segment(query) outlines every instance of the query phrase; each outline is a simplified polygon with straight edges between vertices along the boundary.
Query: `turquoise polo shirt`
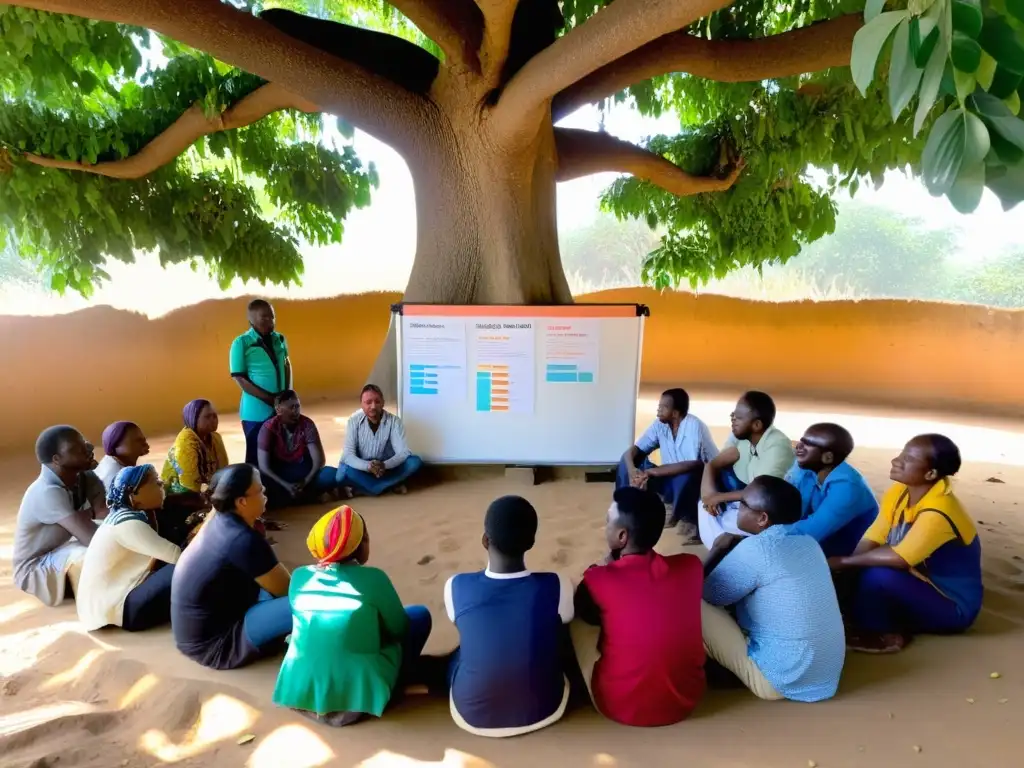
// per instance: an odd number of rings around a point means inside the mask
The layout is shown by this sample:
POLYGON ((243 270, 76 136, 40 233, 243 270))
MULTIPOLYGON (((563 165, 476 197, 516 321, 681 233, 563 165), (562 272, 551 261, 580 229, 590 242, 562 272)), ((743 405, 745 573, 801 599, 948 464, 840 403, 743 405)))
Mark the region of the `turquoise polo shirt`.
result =
MULTIPOLYGON (((235 338, 230 347, 229 364, 231 376, 244 375, 254 384, 271 393, 275 394, 287 388, 285 365, 288 358, 288 350, 286 340, 282 334, 275 332, 270 333, 270 352, 257 332, 251 327, 248 331, 235 338)), ((253 396, 243 392, 240 401, 239 412, 241 421, 265 421, 274 415, 274 408, 253 396)))

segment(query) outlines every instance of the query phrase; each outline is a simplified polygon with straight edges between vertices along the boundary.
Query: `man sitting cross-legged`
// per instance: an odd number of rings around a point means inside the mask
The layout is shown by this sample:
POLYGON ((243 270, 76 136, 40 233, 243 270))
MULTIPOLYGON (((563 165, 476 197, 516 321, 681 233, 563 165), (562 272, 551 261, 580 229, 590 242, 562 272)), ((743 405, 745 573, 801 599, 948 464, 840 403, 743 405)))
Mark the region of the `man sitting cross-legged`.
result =
POLYGON ((701 507, 697 514, 700 540, 710 550, 718 536, 724 533, 743 535, 736 523, 738 504, 743 488, 756 477, 766 475, 783 478, 794 462, 794 451, 789 438, 774 426, 776 407, 771 397, 764 392, 749 391, 740 398, 731 416, 732 432, 721 453, 705 466, 701 486, 701 507))
POLYGON ((659 401, 656 419, 638 440, 623 455, 618 468, 616 483, 616 489, 632 486, 649 489, 657 493, 673 510, 666 521, 666 527, 682 522, 689 523, 689 535, 695 534, 696 510, 704 464, 718 456, 718 450, 706 424, 689 412, 690 399, 687 392, 679 387, 664 392, 659 401), (656 449, 660 449, 662 466, 655 466, 648 457, 656 449))
POLYGON ((845 658, 844 628, 829 567, 818 543, 808 535, 788 535, 784 527, 799 520, 801 508, 799 492, 786 481, 769 475, 755 478, 742 492, 737 521, 746 538, 724 533, 717 540, 705 564, 704 607, 702 621, 704 642, 709 657, 735 675, 761 699, 787 699, 809 702, 831 698, 836 693, 845 658), (735 606, 735 620, 720 606, 735 606))
POLYGON ((361 409, 350 418, 346 429, 343 453, 336 475, 337 483, 349 497, 354 491, 371 496, 377 496, 392 488, 397 493, 406 493, 405 481, 421 468, 422 462, 419 457, 412 454, 407 444, 403 425, 400 418, 384 409, 384 398, 381 389, 373 384, 366 384, 361 393, 361 409))
POLYGON ((790 534, 807 534, 818 541, 826 557, 850 555, 878 515, 879 505, 873 493, 861 474, 847 462, 847 457, 852 453, 854 446, 853 438, 845 428, 829 422, 810 426, 796 445, 796 464, 785 478, 799 490, 802 500, 802 513, 800 521, 788 527, 790 534))
POLYGON ((596 709, 618 723, 636 726, 660 726, 682 721, 691 713, 705 690, 704 651, 701 629, 702 566, 698 557, 686 553, 665 557, 653 551, 663 531, 664 506, 658 496, 649 490, 622 488, 615 491, 614 500, 607 514, 606 535, 610 553, 602 564, 588 568, 574 597, 577 619, 569 626, 576 656, 596 709))

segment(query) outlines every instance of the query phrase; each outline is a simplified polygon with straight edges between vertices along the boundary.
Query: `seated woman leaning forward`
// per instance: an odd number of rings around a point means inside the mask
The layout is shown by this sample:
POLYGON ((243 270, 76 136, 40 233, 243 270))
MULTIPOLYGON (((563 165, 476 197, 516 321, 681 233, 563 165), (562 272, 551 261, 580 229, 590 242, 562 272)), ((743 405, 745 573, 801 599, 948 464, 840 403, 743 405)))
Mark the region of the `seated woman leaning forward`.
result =
POLYGON ((180 548, 159 535, 153 525, 156 510, 160 509, 164 498, 163 487, 154 467, 147 464, 122 469, 114 478, 107 496, 108 514, 94 535, 85 556, 76 602, 80 622, 90 631, 109 625, 120 626, 129 631, 145 630, 169 621, 171 585, 174 565, 181 553, 180 548))
POLYGON ((227 454, 221 437, 218 433, 219 420, 217 412, 208 400, 196 399, 186 405, 182 414, 184 425, 169 451, 161 475, 167 494, 163 510, 158 516, 158 528, 164 537, 180 545, 185 541, 190 527, 189 518, 197 513, 201 515, 209 509, 207 489, 217 471, 228 465, 227 454))
POLYGON ((883 497, 878 517, 851 556, 830 558, 832 570, 842 572, 837 581, 851 632, 847 642, 852 650, 881 653, 899 651, 916 633, 957 633, 970 627, 980 612, 983 595, 980 540, 974 524, 953 492, 951 478, 961 467, 961 456, 956 444, 941 434, 915 436, 892 462, 890 476, 895 483, 883 497))
POLYGON ((297 394, 289 389, 275 395, 275 415, 264 423, 258 434, 258 466, 263 478, 270 507, 280 507, 313 502, 326 503, 335 498, 337 468, 325 468, 326 460, 320 436, 313 421, 301 413, 301 404, 297 394))
POLYGON ((175 568, 172 585, 171 622, 177 649, 203 666, 218 669, 236 669, 283 648, 283 638, 291 632, 292 620, 288 597, 290 574, 279 562, 269 543, 253 527, 264 511, 266 500, 259 472, 249 464, 233 464, 218 472, 212 479, 210 493, 214 511, 182 554, 175 568))
POLYGON ((334 727, 352 724, 367 715, 380 717, 397 687, 408 681, 433 626, 428 610, 421 605, 404 608, 386 572, 366 565, 371 548, 364 520, 348 506, 342 506, 321 517, 309 533, 307 545, 318 564, 298 568, 292 577, 289 593, 294 619, 289 647, 281 667, 273 697, 275 704, 293 709, 334 727))
POLYGON ((94 471, 108 492, 115 477, 122 468, 136 466, 139 459, 149 453, 150 447, 140 427, 131 421, 117 421, 107 426, 102 435, 102 446, 105 454, 94 471))

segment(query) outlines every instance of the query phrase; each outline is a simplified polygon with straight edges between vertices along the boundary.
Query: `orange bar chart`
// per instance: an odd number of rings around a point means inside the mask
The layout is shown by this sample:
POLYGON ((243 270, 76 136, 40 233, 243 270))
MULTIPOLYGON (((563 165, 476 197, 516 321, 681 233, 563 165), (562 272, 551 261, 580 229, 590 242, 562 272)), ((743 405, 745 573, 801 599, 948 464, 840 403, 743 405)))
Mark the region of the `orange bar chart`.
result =
POLYGON ((478 364, 476 374, 477 411, 490 412, 503 412, 509 410, 509 396, 510 388, 509 369, 507 365, 487 364, 478 364))

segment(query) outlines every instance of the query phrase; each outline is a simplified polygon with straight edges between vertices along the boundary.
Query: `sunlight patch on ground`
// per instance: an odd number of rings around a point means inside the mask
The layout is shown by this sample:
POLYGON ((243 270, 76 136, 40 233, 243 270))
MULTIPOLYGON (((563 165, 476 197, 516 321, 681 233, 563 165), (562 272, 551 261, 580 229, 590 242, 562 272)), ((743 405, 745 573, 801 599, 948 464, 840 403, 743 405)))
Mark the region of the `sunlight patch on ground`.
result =
MULTIPOLYGON (((4 624, 35 609, 42 606, 36 599, 24 599, 5 606, 0 606, 0 624, 4 624)), ((0 559, 3 559, 3 554, 0 550, 0 559)))
POLYGON ((119 709, 126 709, 139 700, 156 686, 159 681, 159 677, 151 673, 147 673, 133 684, 131 688, 127 691, 121 699, 118 706, 119 709))
MULTIPOLYGON (((26 730, 56 719, 86 714, 94 711, 95 706, 82 702, 64 702, 56 704, 47 705, 0 717, 0 738, 8 737, 18 732, 26 730)), ((44 765, 41 761, 38 765, 44 765)))
POLYGON ((83 655, 74 666, 60 673, 54 675, 40 686, 40 690, 45 691, 71 684, 79 680, 100 657, 106 652, 102 649, 94 648, 83 655))
POLYGON ((293 724, 277 728, 262 740, 246 764, 248 768, 279 768, 284 765, 293 768, 319 768, 335 758, 335 754, 319 736, 305 726, 293 724))
POLYGON ((174 744, 164 731, 150 730, 141 736, 139 743, 141 749, 164 762, 173 763, 193 757, 210 747, 214 743, 242 735, 256 720, 259 715, 258 711, 235 698, 222 694, 218 694, 207 700, 201 707, 198 720, 181 743, 174 744))
POLYGON ((496 768, 492 763, 475 756, 452 749, 446 749, 442 761, 423 761, 404 755, 384 750, 358 764, 357 768, 496 768))
POLYGON ((65 635, 71 633, 83 636, 88 641, 99 646, 104 652, 115 648, 82 632, 78 621, 65 621, 10 635, 0 636, 0 675, 6 676, 19 673, 30 668, 38 663, 43 652, 65 635))

